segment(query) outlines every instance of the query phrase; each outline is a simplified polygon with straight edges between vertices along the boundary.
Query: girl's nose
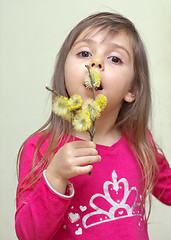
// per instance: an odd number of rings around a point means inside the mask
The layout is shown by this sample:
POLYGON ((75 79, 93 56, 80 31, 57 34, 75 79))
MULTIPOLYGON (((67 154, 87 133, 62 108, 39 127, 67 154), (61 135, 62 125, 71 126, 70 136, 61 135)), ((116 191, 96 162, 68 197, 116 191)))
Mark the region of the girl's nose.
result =
POLYGON ((97 68, 101 70, 104 70, 104 64, 102 58, 99 56, 94 56, 91 60, 89 64, 90 68, 97 68))

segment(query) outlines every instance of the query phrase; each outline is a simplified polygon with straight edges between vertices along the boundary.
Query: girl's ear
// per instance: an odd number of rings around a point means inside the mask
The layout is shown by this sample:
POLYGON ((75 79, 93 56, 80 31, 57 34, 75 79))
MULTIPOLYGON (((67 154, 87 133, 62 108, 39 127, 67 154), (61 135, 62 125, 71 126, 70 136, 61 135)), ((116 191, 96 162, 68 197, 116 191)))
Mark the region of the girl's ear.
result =
POLYGON ((134 90, 131 89, 125 96, 124 99, 126 102, 130 103, 134 101, 136 97, 136 95, 134 91, 134 90))

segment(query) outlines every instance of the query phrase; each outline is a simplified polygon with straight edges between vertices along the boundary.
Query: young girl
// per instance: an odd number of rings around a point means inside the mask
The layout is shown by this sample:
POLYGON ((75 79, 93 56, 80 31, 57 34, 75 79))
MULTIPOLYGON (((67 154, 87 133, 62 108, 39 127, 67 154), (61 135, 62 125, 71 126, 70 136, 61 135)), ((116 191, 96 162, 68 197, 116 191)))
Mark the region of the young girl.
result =
POLYGON ((85 132, 76 132, 69 123, 52 112, 50 117, 46 124, 24 142, 19 152, 19 182, 17 192, 16 230, 18 238, 22 240, 30 239, 45 240, 55 239, 62 240, 66 239, 95 240, 107 239, 124 240, 148 240, 147 225, 148 214, 145 214, 145 201, 148 197, 151 204, 151 193, 166 205, 171 205, 171 170, 163 154, 159 153, 148 128, 148 123, 151 101, 148 65, 145 50, 139 35, 132 22, 121 15, 110 13, 102 12, 90 16, 80 22, 69 34, 59 52, 52 83, 52 89, 61 95, 69 97, 76 93, 80 95, 84 101, 92 98, 92 90, 84 87, 84 78, 87 73, 85 65, 89 65, 90 69, 94 69, 99 73, 101 80, 101 87, 97 90, 97 94, 102 93, 107 97, 107 106, 96 123, 96 131, 93 143, 89 139, 89 134, 85 132), (87 175, 91 170, 91 176, 87 175))

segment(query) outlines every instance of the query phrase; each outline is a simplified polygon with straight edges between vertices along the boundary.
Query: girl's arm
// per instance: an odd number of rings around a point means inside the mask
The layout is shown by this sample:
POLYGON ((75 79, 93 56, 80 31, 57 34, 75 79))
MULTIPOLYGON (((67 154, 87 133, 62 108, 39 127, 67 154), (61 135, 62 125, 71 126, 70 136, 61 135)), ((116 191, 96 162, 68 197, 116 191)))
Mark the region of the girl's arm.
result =
MULTIPOLYGON (((17 199, 17 209, 15 217, 15 221, 16 233, 19 239, 23 239, 27 240, 34 239, 48 240, 52 238, 58 230, 61 225, 63 218, 74 192, 72 188, 71 189, 67 188, 67 190, 66 195, 55 192, 52 188, 49 187, 48 183, 45 178, 43 172, 41 177, 35 185, 35 189, 31 186, 21 193, 17 199)), ((20 159, 19 178, 19 184, 30 171, 31 169, 31 164, 35 150, 36 146, 34 142, 34 138, 31 138, 25 145, 22 151, 20 159)), ((27 187, 27 183, 21 185, 20 192, 27 187)))
POLYGON ((159 172, 158 181, 155 186, 153 191, 153 195, 159 200, 165 204, 170 205, 171 207, 171 169, 168 162, 167 161, 165 157, 161 154, 157 152, 156 154, 157 160, 159 167, 159 172))
MULTIPOLYGON (((19 239, 50 240, 58 231, 63 221, 65 213, 74 194, 73 188, 71 184, 68 185, 68 179, 78 175, 88 173, 92 168, 91 164, 100 161, 96 147, 94 143, 89 141, 77 141, 75 142, 70 142, 61 147, 54 156, 45 172, 41 173, 41 178, 36 183, 34 187, 30 186, 22 192, 28 185, 25 183, 21 185, 20 190, 21 193, 17 199, 17 209, 15 218, 16 220, 16 232, 19 239)), ((21 154, 20 160, 19 177, 19 184, 31 170, 31 165, 36 146, 35 137, 31 137, 26 143, 21 154)), ((39 162, 42 157, 40 150, 37 161, 39 162)), ((37 169, 36 173, 44 171, 42 169, 37 169)))

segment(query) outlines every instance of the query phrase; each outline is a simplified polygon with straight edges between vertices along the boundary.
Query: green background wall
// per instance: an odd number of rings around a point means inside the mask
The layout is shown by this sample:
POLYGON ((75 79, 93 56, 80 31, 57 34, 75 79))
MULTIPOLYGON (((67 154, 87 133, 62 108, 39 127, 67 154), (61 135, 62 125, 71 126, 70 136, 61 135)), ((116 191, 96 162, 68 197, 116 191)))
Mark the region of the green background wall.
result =
MULTIPOLYGON (((82 1, 78 0, 51 0, 47 1, 43 0, 0 0, 0 171, 0 239, 5 240, 12 240, 16 239, 14 228, 15 198, 15 193, 17 181, 15 168, 17 152, 21 144, 31 133, 39 128, 47 120, 50 110, 50 97, 44 87, 46 83, 49 83, 52 75, 55 61, 55 57, 63 41, 68 33, 75 24, 83 18, 92 13, 99 11, 116 11, 130 18, 136 25, 145 43, 149 59, 152 83, 153 103, 153 114, 152 131, 158 142, 163 149, 170 163, 171 163, 171 109, 170 105, 171 89, 171 8, 171 0, 145 0, 141 1, 135 0, 93 0, 82 1)), ((153 199, 153 208, 149 226, 149 234, 151 240, 158 240, 162 239, 167 240, 171 239, 171 207, 168 207, 153 199)))

